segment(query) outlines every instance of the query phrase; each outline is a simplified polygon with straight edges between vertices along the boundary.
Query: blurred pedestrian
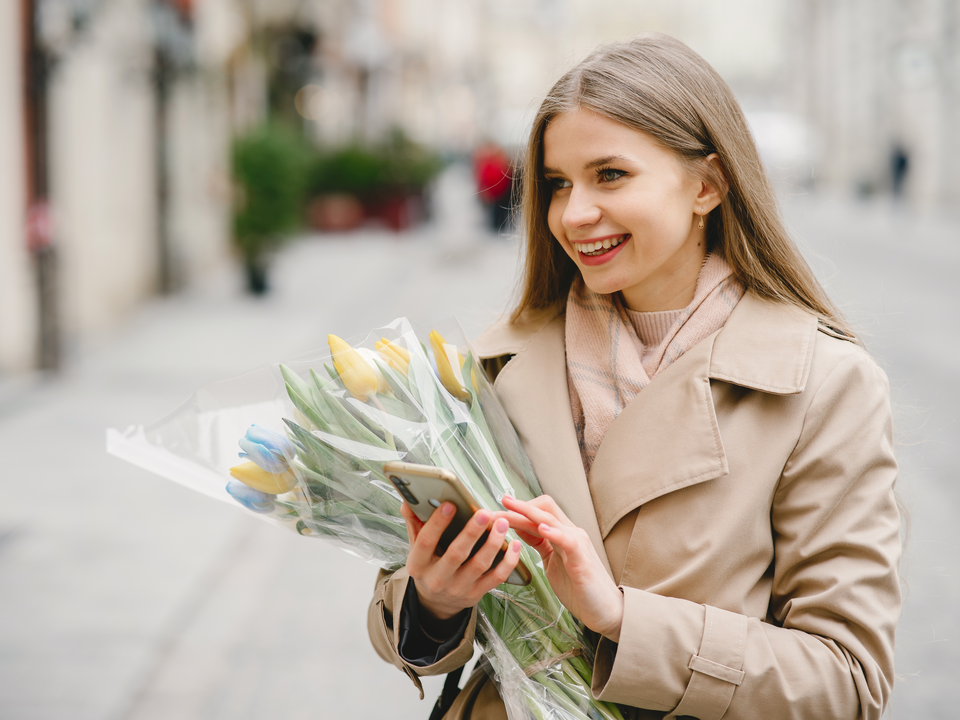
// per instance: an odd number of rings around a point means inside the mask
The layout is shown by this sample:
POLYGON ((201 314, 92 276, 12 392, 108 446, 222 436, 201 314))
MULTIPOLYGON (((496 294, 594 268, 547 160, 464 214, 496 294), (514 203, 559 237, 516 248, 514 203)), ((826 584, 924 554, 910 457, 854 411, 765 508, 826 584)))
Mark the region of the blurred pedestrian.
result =
POLYGON ((891 151, 890 164, 893 196, 896 198, 902 197, 906 178, 909 168, 909 157, 905 148, 899 143, 895 143, 891 151))
MULTIPOLYGON (((878 720, 888 704, 894 678, 894 633, 900 610, 900 532, 888 381, 834 306, 789 236, 741 109, 729 87, 703 59, 676 39, 652 34, 600 48, 553 85, 534 120, 524 165, 523 218, 526 261, 519 305, 475 342, 547 494, 527 503, 503 497, 506 512, 478 515, 439 558, 434 548, 450 517, 438 512, 412 530, 407 566, 379 577, 368 619, 376 650, 413 678, 454 671, 473 655, 477 600, 512 568, 491 565, 508 524, 538 552, 556 595, 597 639, 584 653, 591 660, 593 696, 625 706, 625 717, 745 720, 759 718, 878 720), (471 561, 471 550, 486 529, 489 538, 471 561)), ((505 718, 505 708, 491 677, 476 669, 445 717, 505 718)))
POLYGON ((479 196, 486 208, 491 229, 495 232, 500 232, 510 220, 513 183, 513 169, 508 156, 502 147, 491 141, 487 141, 480 145, 474 153, 474 171, 479 196))

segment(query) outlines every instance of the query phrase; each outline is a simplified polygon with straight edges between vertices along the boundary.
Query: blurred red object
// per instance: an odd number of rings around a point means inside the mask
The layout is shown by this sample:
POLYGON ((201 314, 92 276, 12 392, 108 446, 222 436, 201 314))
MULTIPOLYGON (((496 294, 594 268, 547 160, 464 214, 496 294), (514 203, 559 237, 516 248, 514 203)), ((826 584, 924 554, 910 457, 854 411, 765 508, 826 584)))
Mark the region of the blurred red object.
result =
POLYGON ((313 228, 323 231, 345 231, 355 229, 364 223, 365 217, 364 208, 361 202, 354 196, 343 194, 332 194, 330 195, 322 195, 313 200, 308 207, 308 221, 313 228))
POLYGON ((486 143, 478 148, 474 155, 474 166, 478 192, 485 203, 492 204, 508 196, 512 185, 512 169, 510 161, 504 150, 494 143, 486 143))
POLYGON ((175 8, 180 14, 182 18, 187 19, 192 18, 194 1, 192 0, 163 0, 168 4, 175 8))

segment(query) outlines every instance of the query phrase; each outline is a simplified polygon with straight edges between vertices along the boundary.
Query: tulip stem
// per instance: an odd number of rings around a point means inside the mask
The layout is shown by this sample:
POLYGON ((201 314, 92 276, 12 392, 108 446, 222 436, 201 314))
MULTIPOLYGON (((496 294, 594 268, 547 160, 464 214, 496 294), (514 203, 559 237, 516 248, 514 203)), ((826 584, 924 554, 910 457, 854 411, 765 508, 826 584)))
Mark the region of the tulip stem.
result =
POLYGON ((385 441, 392 450, 396 451, 396 446, 392 435, 387 426, 387 412, 379 400, 376 393, 374 392, 368 396, 369 401, 383 414, 384 422, 382 425, 385 436, 385 441))

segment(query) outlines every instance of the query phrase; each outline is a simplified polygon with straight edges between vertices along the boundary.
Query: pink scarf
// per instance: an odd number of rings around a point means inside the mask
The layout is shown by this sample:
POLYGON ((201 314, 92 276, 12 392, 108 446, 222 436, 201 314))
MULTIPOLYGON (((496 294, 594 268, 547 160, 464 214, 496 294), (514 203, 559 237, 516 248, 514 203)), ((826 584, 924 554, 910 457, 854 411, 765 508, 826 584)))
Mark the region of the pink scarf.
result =
POLYGON ((647 362, 647 367, 654 369, 649 375, 642 362, 644 347, 627 315, 619 293, 602 295, 591 292, 579 277, 572 284, 566 305, 565 336, 568 386, 584 467, 588 474, 606 431, 623 409, 653 378, 700 341, 722 327, 745 291, 721 256, 710 253, 705 259, 698 278, 694 299, 681 313, 647 362))

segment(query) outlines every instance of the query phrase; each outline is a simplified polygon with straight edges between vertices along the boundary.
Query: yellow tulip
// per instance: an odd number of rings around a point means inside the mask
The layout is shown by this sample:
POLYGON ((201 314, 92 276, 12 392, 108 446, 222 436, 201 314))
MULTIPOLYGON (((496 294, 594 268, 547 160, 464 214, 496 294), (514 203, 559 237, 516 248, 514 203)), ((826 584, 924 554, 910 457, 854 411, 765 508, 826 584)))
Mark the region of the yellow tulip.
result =
POLYGON ((365 348, 357 348, 356 351, 367 363, 373 370, 377 378, 377 388, 376 392, 380 394, 387 394, 391 393, 391 387, 383 375, 380 368, 379 363, 381 359, 378 353, 372 350, 365 348))
POLYGON ((406 376, 410 359, 409 352, 403 347, 384 338, 374 344, 376 348, 385 362, 406 376))
POLYGON ((279 474, 267 472, 252 462, 246 462, 240 465, 230 468, 230 473, 232 477, 250 487, 264 493, 274 495, 286 493, 296 486, 297 480, 293 472, 289 469, 279 474))
POLYGON ((378 390, 378 377, 374 370, 360 354, 348 344, 340 338, 332 334, 327 337, 335 368, 348 391, 358 400, 365 401, 378 390))
POLYGON ((470 400, 470 395, 464 387, 461 377, 462 367, 466 359, 458 353, 455 346, 447 343, 435 329, 429 335, 435 358, 438 374, 442 384, 453 396, 462 401, 470 400))

